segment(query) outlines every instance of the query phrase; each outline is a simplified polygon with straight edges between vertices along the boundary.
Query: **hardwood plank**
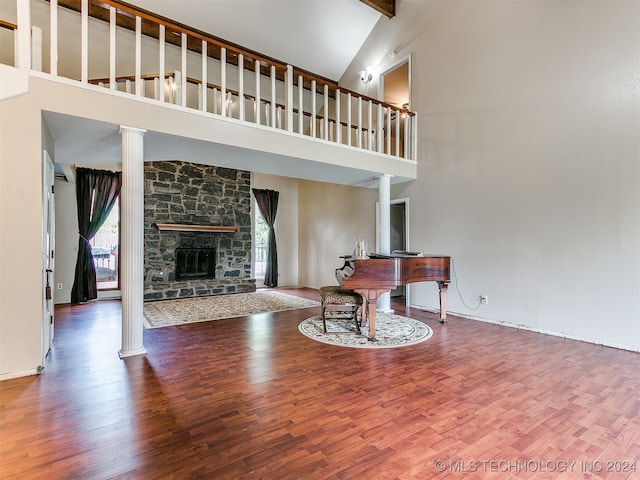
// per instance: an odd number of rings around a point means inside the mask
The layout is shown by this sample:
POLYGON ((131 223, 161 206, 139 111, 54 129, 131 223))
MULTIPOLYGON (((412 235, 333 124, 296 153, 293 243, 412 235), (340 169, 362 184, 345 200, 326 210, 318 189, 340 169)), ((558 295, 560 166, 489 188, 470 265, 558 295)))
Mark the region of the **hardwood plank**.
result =
MULTIPOLYGON (((308 316, 319 313, 318 307, 144 331, 147 355, 119 360, 121 308, 119 301, 105 301, 77 306, 57 306, 55 343, 42 375, 0 382, 0 478, 10 479, 150 479, 215 478, 316 479, 337 478, 424 479, 440 475, 444 478, 639 478, 640 451, 640 374, 638 354, 454 317, 443 326, 436 314, 394 305, 395 311, 425 322, 435 331, 431 340, 415 346, 377 351, 343 348, 317 343, 299 334, 297 324, 308 316), (521 471, 522 464, 575 461, 572 472, 521 471), (605 471, 608 462, 626 462, 627 471, 605 471), (500 470, 497 461, 511 462, 500 470)), ((317 290, 288 288, 287 292, 318 300, 317 290)))

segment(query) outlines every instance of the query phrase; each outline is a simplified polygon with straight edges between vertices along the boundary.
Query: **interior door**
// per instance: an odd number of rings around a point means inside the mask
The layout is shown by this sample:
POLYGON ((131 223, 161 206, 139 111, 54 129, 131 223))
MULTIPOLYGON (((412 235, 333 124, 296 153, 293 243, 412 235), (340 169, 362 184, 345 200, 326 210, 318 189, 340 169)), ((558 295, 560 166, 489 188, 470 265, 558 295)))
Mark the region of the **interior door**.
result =
MULTIPOLYGON (((411 55, 401 60, 389 69, 381 73, 379 85, 379 97, 385 102, 401 108, 406 108, 410 109, 411 101, 411 55)), ((391 136, 391 152, 396 152, 396 139, 400 141, 398 148, 400 156, 404 156, 405 152, 404 137, 404 122, 400 122, 400 131, 396 133, 396 127, 395 116, 392 116, 391 131, 386 133, 391 136)))
POLYGON ((43 265, 43 309, 42 362, 41 367, 44 367, 46 357, 52 347, 53 342, 54 324, 54 299, 53 299, 55 232, 54 167, 53 162, 45 150, 43 153, 43 247, 42 251, 43 265))
MULTIPOLYGON (((390 243, 391 251, 398 250, 403 251, 407 251, 406 232, 406 220, 405 203, 404 201, 400 203, 392 203, 390 206, 390 243)), ((405 296, 406 286, 402 285, 391 291, 391 297, 400 297, 405 296)))

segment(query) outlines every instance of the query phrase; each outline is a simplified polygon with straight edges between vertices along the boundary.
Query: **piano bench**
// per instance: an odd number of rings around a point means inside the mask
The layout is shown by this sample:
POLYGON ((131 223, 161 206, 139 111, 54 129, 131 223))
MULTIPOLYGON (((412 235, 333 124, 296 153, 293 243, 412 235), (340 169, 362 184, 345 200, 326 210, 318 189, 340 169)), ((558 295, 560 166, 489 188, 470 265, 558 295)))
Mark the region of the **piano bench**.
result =
POLYGON ((359 316, 363 302, 361 295, 351 290, 345 290, 338 286, 324 286, 319 289, 321 300, 321 316, 323 323, 324 333, 328 333, 326 323, 326 316, 327 310, 335 312, 346 313, 354 320, 357 332, 360 333, 361 322, 359 316))

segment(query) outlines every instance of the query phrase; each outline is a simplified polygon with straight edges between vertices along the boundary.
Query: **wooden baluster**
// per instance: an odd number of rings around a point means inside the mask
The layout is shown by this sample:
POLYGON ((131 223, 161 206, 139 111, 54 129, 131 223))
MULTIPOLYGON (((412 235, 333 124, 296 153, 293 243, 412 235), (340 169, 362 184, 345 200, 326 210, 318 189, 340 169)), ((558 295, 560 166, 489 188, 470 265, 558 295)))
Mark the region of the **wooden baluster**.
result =
POLYGON ((172 88, 172 98, 171 100, 173 104, 177 104, 179 98, 181 98, 182 82, 182 78, 183 76, 181 71, 175 71, 174 74, 172 88))
POLYGON ((207 110, 207 98, 208 90, 207 86, 208 76, 208 44, 206 40, 202 40, 201 45, 201 57, 202 81, 199 87, 199 109, 206 112, 207 110))
POLYGON ((31 26, 31 69, 42 72, 42 48, 43 46, 42 29, 36 26, 31 26))
POLYGON ((383 109, 382 104, 379 103, 377 107, 377 142, 376 151, 382 154, 384 146, 383 113, 383 109))
POLYGON ((116 31, 117 27, 116 20, 116 10, 112 5, 110 8, 109 35, 109 86, 111 90, 116 90, 117 86, 116 85, 116 31))
POLYGON ((285 98, 286 120, 286 130, 293 133, 293 106, 294 102, 293 87, 293 68, 291 65, 287 65, 285 87, 285 98))
POLYGON ((270 126, 275 128, 276 120, 276 101, 277 103, 276 94, 276 69, 273 64, 270 69, 271 87, 271 110, 270 108, 271 117, 270 126))
POLYGON ((401 138, 400 133, 400 111, 396 110, 396 122, 395 120, 396 133, 395 138, 396 142, 395 149, 395 156, 399 157, 400 155, 400 142, 401 138))
POLYGON ((391 140, 392 136, 391 125, 391 121, 392 111, 390 107, 386 107, 387 115, 387 119, 386 140, 387 140, 386 153, 390 155, 391 153, 391 140))
POLYGON ((311 86, 311 121, 310 125, 311 129, 311 136, 316 139, 316 81, 312 79, 311 86))
POLYGON ((298 98, 299 96, 298 105, 298 117, 299 133, 304 135, 304 109, 303 105, 304 103, 303 99, 304 89, 303 79, 302 75, 298 75, 298 98))
MULTIPOLYGON (((58 71, 58 0, 50 0, 50 74, 57 77, 58 71)), ((112 6, 110 10, 115 10, 112 6)))
POLYGON ((410 158, 409 134, 409 115, 405 113, 403 113, 404 133, 404 153, 403 157, 406 159, 410 158))
POLYGON ((256 89, 254 104, 254 120, 256 124, 260 125, 261 123, 261 87, 261 76, 260 61, 255 59, 255 77, 256 89))
POLYGON ((351 133, 352 127, 352 103, 351 94, 352 93, 348 92, 347 97, 347 145, 351 146, 352 142, 352 131, 351 133))
POLYGON ((357 144, 358 148, 362 148, 362 97, 358 97, 358 114, 357 135, 357 144))
POLYGON ((141 24, 141 20, 142 20, 140 16, 136 16, 135 31, 135 88, 137 96, 143 96, 143 90, 141 76, 141 43, 142 39, 141 24))
POLYGON ((81 79, 82 83, 88 83, 88 12, 88 0, 82 0, 81 3, 81 79))
POLYGON ((187 76, 188 72, 187 67, 187 36, 184 32, 181 35, 181 63, 182 67, 180 80, 180 105, 184 107, 186 106, 187 82, 187 76))
POLYGON ((341 114, 341 94, 340 89, 336 89, 335 94, 336 115, 335 128, 336 128, 335 141, 338 143, 342 143, 342 137, 341 114))
POLYGON ((373 147, 373 111, 372 102, 370 99, 368 102, 368 130, 366 138, 366 144, 367 142, 366 148, 372 151, 373 147))
POLYGON ((323 117, 324 131, 323 139, 328 140, 329 121, 328 123, 329 117, 329 99, 328 86, 326 83, 324 86, 324 113, 323 117))
POLYGON ((165 83, 165 25, 160 25, 159 30, 159 79, 160 89, 158 93, 159 97, 158 99, 162 102, 164 102, 166 93, 165 88, 165 84, 168 86, 168 83, 165 83))
POLYGON ((221 107, 220 114, 225 117, 227 113, 226 110, 226 55, 227 53, 226 48, 221 48, 221 55, 220 62, 221 74, 220 103, 221 107))
POLYGON ((239 90, 238 96, 239 120, 243 121, 245 120, 244 89, 244 55, 239 53, 238 58, 238 92, 239 90))

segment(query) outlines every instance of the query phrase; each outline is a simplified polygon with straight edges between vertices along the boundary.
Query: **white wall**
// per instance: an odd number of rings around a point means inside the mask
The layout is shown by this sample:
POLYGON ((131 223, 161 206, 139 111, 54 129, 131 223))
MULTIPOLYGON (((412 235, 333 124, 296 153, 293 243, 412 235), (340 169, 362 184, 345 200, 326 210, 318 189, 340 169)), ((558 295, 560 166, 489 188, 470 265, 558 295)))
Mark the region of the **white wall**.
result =
MULTIPOLYGON (((489 295, 489 304, 474 311, 463 304, 454 287, 450 288, 450 310, 473 317, 639 351, 640 347, 640 57, 640 2, 502 2, 424 2, 400 0, 395 19, 382 18, 342 80, 357 87, 357 72, 368 64, 385 71, 394 61, 388 53, 397 48, 396 59, 412 54, 412 102, 419 115, 419 180, 392 188, 392 196, 411 198, 411 247, 417 249, 424 245, 432 252, 453 255, 458 285, 467 304, 474 307, 480 294, 489 295)), ((412 303, 433 308, 437 307, 436 287, 425 284, 412 287, 412 303)))
POLYGON ((47 135, 42 131, 40 112, 25 95, 0 102, 0 379, 35 373, 42 360, 43 305, 42 204, 42 138, 47 135))
POLYGON ((315 288, 326 285, 336 285, 335 269, 343 266, 344 261, 338 257, 352 254, 358 239, 366 239, 370 250, 375 249, 375 208, 378 197, 378 190, 300 180, 299 203, 300 283, 315 288))

